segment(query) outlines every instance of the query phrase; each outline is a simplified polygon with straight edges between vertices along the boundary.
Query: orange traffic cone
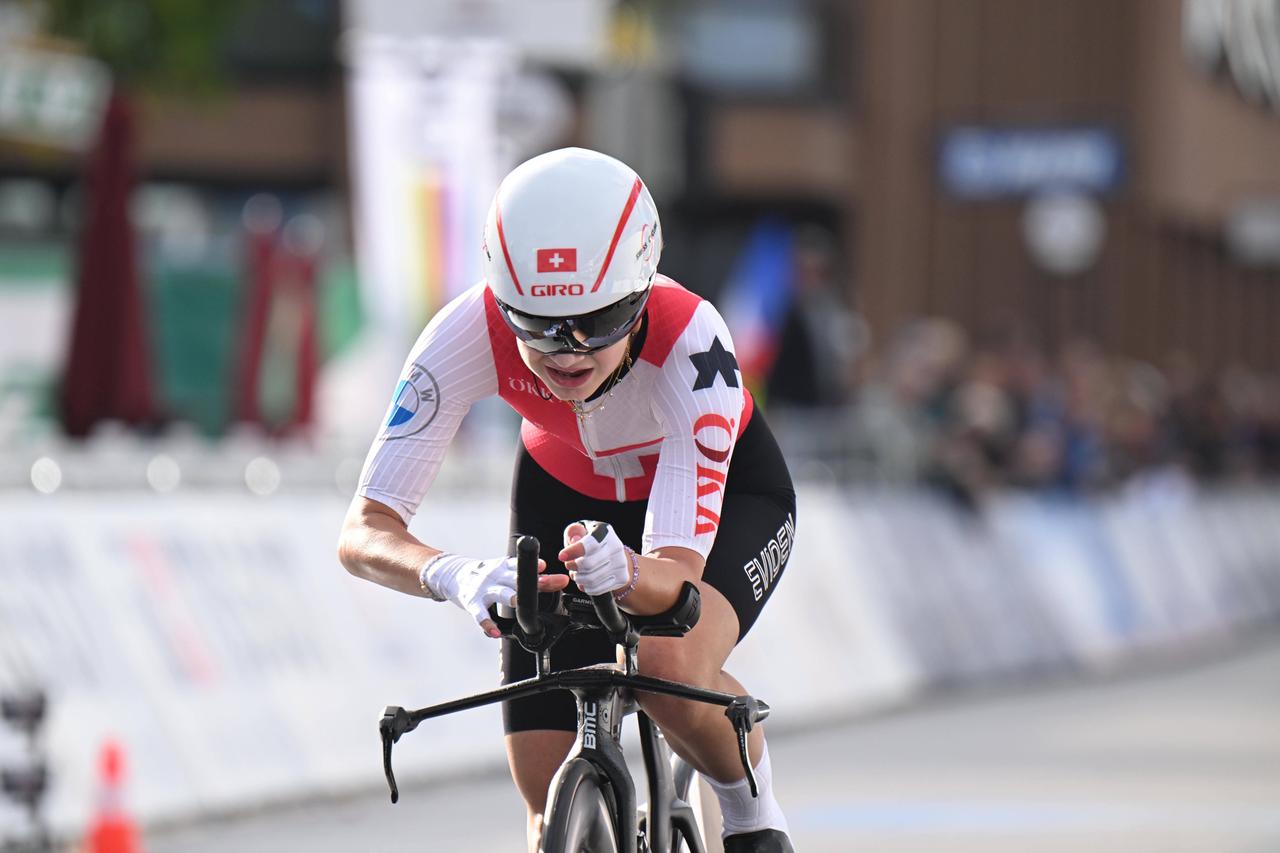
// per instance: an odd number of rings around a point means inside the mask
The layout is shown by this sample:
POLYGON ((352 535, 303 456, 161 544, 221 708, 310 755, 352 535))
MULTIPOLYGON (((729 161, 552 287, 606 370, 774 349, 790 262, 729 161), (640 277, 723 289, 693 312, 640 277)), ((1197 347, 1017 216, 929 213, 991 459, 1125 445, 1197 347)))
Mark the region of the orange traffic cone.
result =
POLYGON ((99 768, 101 785, 97 812, 90 823, 86 835, 84 847, 85 853, 142 853, 142 848, 136 824, 124 805, 124 778, 125 774, 124 751, 121 745, 113 740, 108 740, 102 745, 99 768))

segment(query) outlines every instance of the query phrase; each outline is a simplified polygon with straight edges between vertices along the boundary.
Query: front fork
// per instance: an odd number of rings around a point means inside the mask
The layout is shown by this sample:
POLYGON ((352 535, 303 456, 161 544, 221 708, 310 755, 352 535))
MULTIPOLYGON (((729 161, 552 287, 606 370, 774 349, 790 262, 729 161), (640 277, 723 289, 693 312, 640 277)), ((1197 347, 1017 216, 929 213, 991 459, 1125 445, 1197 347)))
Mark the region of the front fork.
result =
MULTIPOLYGON (((617 836, 620 844, 619 853, 647 853, 647 844, 644 850, 640 849, 634 785, 629 773, 620 744, 624 705, 621 691, 611 685, 596 688, 586 687, 571 688, 577 705, 578 727, 576 739, 562 766, 575 756, 582 756, 594 763, 607 779, 614 799, 617 836)), ((558 789, 559 771, 551 782, 549 799, 546 808, 549 815, 558 789)))
POLYGON ((644 817, 644 841, 652 850, 667 851, 674 849, 673 826, 679 829, 692 853, 706 853, 693 808, 687 800, 687 792, 680 793, 671 762, 672 753, 660 731, 643 711, 637 711, 637 718, 640 732, 642 752, 649 784, 649 798, 644 817))

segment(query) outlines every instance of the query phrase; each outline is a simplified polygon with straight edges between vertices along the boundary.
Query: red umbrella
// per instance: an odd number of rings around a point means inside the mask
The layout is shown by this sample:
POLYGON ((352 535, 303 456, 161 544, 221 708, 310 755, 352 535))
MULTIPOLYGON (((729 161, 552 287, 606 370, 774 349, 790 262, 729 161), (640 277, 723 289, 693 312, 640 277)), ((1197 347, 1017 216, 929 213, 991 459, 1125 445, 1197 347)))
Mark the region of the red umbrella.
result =
POLYGON ((278 249, 277 232, 274 228, 250 228, 245 234, 246 268, 246 297, 241 316, 239 356, 236 381, 233 391, 234 417, 237 421, 262 424, 262 416, 259 395, 259 384, 273 289, 273 268, 278 249))
POLYGON ((145 315, 129 203, 135 179, 133 156, 134 141, 133 118, 127 101, 118 91, 112 95, 105 114, 101 134, 90 159, 86 183, 85 210, 77 269, 77 293, 69 355, 61 384, 61 411, 64 429, 72 436, 85 436, 98 421, 112 419, 134 424, 148 424, 157 421, 152 391, 145 315))
POLYGON ((246 232, 246 297, 242 313, 237 381, 234 395, 236 420, 261 425, 273 434, 304 432, 312 421, 317 367, 317 307, 318 247, 301 240, 285 238, 275 226, 268 228, 252 223, 246 232))

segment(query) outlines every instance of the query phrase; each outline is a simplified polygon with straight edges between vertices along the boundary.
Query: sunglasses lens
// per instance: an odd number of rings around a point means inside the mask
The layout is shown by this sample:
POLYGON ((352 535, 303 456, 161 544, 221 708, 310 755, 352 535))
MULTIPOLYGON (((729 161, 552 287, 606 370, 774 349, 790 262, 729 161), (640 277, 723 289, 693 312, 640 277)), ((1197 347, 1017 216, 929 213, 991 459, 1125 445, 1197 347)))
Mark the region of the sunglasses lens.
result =
POLYGON ((575 337, 584 345, 593 348, 598 348, 610 345, 618 341, 628 333, 638 319, 646 303, 648 291, 646 290, 583 317, 574 319, 571 323, 575 337))
POLYGON ((533 340, 544 336, 548 334, 557 321, 553 318, 540 317, 523 314, 507 308, 499 303, 504 317, 509 327, 523 340, 533 340))
POLYGON ((554 318, 523 314, 500 302, 498 304, 505 321, 518 338, 534 350, 547 354, 567 351, 588 352, 610 346, 623 338, 634 326, 646 305, 649 291, 647 289, 589 314, 574 318, 554 318))

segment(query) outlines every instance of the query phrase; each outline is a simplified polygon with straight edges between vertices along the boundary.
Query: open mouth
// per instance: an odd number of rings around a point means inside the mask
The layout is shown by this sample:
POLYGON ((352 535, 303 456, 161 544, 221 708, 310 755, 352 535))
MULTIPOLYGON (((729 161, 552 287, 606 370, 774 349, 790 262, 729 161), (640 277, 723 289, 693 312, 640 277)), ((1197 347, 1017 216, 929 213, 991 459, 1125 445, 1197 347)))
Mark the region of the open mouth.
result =
POLYGON ((561 387, 570 388, 577 387, 585 383, 593 371, 590 366, 571 370, 563 370, 544 363, 545 368, 551 380, 561 387))

